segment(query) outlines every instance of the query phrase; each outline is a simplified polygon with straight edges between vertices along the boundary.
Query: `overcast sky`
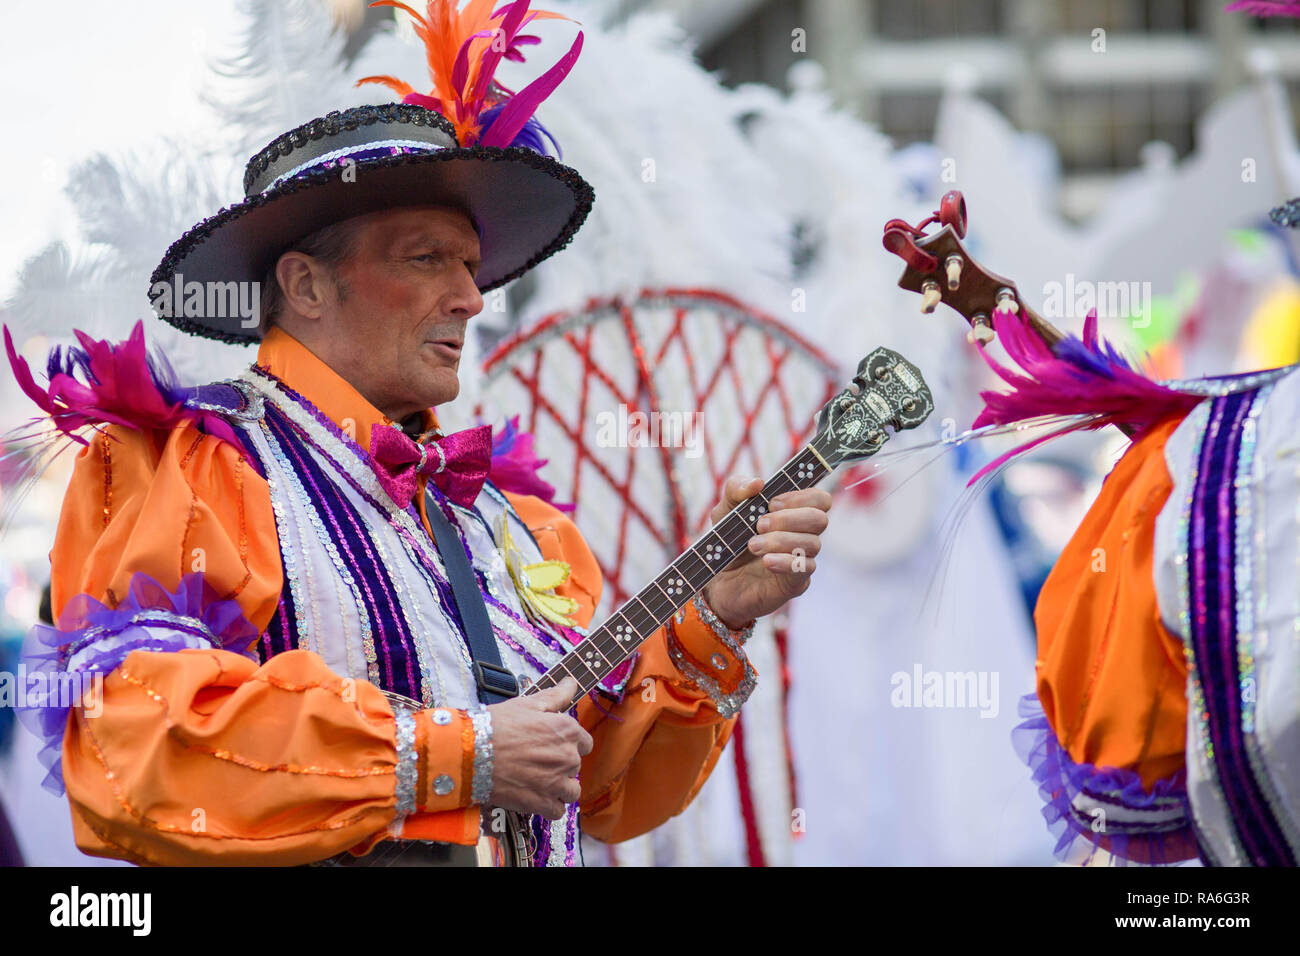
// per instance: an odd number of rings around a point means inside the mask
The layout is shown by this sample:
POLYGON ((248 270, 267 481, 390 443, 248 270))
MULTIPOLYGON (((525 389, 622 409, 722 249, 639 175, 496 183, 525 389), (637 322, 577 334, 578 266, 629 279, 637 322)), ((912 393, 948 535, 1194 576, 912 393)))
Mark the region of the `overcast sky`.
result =
POLYGON ((61 192, 69 167, 97 151, 120 149, 153 141, 162 134, 183 138, 201 129, 208 115, 194 96, 206 69, 206 56, 230 47, 236 27, 234 0, 117 0, 113 2, 75 0, 59 3, 6 3, 0 17, 0 88, 3 92, 3 143, 0 165, 0 302, 10 295, 22 263, 53 238, 76 235, 71 208, 61 192))

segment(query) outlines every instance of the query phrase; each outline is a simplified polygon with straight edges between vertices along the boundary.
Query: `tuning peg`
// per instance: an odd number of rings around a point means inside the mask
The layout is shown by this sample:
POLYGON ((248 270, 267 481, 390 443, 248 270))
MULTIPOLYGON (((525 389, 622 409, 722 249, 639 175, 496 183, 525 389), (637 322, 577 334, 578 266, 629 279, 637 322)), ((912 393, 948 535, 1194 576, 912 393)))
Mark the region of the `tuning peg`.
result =
POLYGON ((961 192, 957 190, 952 190, 945 194, 941 199, 940 209, 938 213, 940 223, 947 226, 951 226, 959 239, 964 238, 966 230, 966 209, 964 199, 961 192))
POLYGON ((964 265, 964 261, 962 257, 954 254, 949 256, 945 261, 945 267, 947 278, 947 282, 949 291, 954 291, 958 289, 960 280, 960 276, 964 265))
POLYGON ((995 309, 1008 311, 1014 314, 1018 314, 1020 309, 1019 303, 1016 299, 1015 294, 1011 289, 1004 287, 997 291, 995 309))
POLYGON ((994 339, 995 335, 988 315, 984 313, 978 313, 973 317, 971 327, 967 335, 967 343, 986 345, 994 339))
POLYGON ((937 305, 941 300, 942 296, 939 285, 935 280, 926 280, 921 284, 922 300, 921 311, 926 314, 933 313, 937 305))

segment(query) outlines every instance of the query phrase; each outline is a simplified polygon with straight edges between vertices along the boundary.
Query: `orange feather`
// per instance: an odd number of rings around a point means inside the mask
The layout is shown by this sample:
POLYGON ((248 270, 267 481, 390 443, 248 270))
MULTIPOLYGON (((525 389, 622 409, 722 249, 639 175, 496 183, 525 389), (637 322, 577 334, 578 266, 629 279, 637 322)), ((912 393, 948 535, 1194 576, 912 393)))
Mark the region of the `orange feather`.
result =
MULTIPOLYGON (((427 0, 424 16, 401 0, 373 0, 371 7, 387 6, 404 11, 411 17, 415 34, 424 45, 431 86, 430 96, 438 100, 455 129, 458 141, 463 145, 470 145, 476 140, 480 129, 478 114, 495 103, 497 98, 489 93, 482 103, 472 106, 465 104, 462 92, 475 90, 484 58, 499 29, 497 22, 505 17, 492 17, 493 0, 470 0, 462 10, 458 8, 459 0, 427 0), (453 79, 458 55, 467 41, 466 72, 461 89, 457 89, 453 79)), ((357 85, 377 82, 405 97, 415 92, 411 85, 390 76, 369 76, 357 81, 357 85)), ((523 18, 520 27, 535 19, 572 19, 559 13, 531 9, 523 18)))

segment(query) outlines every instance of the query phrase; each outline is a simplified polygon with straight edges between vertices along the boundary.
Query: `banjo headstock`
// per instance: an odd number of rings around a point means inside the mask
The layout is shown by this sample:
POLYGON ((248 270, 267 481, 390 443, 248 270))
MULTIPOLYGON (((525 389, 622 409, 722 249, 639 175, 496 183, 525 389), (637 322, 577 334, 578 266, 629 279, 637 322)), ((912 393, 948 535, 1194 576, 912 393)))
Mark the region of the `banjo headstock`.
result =
POLYGON ((890 220, 884 227, 883 246, 904 260, 906 268, 897 285, 922 296, 921 312, 929 314, 942 302, 957 311, 969 324, 968 341, 985 345, 994 338, 994 313, 1000 309, 1022 314, 1039 335, 1051 346, 1064 336, 1023 302, 1014 282, 985 268, 971 256, 962 243, 966 233, 966 207, 961 192, 953 189, 942 197, 940 209, 914 227, 899 219, 890 220), (925 228, 936 223, 941 227, 927 235, 925 228))
POLYGON ((825 404, 818 417, 818 434, 813 444, 830 467, 871 456, 878 451, 889 438, 886 426, 899 430, 911 429, 920 425, 934 410, 933 397, 919 370, 895 351, 879 347, 861 360, 851 385, 825 404))

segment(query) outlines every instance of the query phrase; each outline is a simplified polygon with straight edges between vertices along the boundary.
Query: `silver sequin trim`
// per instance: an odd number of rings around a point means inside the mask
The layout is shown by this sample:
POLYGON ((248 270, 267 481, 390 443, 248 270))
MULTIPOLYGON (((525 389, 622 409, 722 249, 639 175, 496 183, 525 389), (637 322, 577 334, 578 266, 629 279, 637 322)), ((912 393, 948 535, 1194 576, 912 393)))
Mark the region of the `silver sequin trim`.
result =
POLYGON ((486 706, 479 703, 468 711, 473 724, 475 749, 471 793, 471 803, 477 805, 485 804, 492 792, 494 763, 491 716, 486 706))
POLYGON ((684 620, 684 613, 678 612, 667 628, 667 647, 671 658, 679 671, 708 696, 721 716, 728 718, 735 716, 756 687, 757 675, 740 645, 752 635, 753 623, 741 632, 730 631, 711 610, 701 596, 697 594, 692 600, 700 616, 744 666, 745 674, 733 694, 723 694, 716 680, 694 666, 677 639, 675 626, 684 620))
POLYGON ((751 621, 742 631, 734 631, 727 627, 716 615, 705 600, 701 591, 692 598, 701 619, 712 628, 719 638, 740 656, 739 647, 744 645, 752 636, 756 621, 751 621))
POLYGON ((396 793, 396 812, 399 818, 404 817, 414 812, 416 808, 416 789, 418 777, 418 757, 415 746, 415 718, 410 710, 403 708, 395 708, 397 756, 398 760, 396 771, 397 782, 396 793))

